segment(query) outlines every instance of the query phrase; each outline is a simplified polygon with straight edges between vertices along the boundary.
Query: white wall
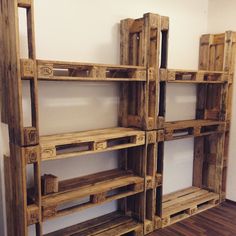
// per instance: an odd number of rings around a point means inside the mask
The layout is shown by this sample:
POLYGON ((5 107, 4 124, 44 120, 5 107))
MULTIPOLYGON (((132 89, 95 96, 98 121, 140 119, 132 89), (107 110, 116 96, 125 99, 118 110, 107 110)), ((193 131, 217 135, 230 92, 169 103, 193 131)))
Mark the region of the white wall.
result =
MULTIPOLYGON (((122 0, 118 1, 104 0, 97 1, 87 0, 73 0, 69 1, 63 0, 35 0, 35 14, 37 57, 43 59, 83 61, 106 63, 119 63, 119 20, 126 18, 135 18, 140 17, 147 12, 152 12, 170 16, 169 68, 176 68, 197 69, 199 40, 201 34, 206 33, 207 25, 207 12, 208 4, 207 0, 148 0, 122 0)), ((63 82, 59 83, 39 82, 39 104, 40 134, 47 134, 117 126, 118 92, 117 85, 106 83, 81 83, 77 82, 69 83, 63 82)), ((174 141, 171 148, 169 142, 165 146, 165 161, 164 192, 171 192, 191 185, 192 176, 193 140, 174 141)), ((115 152, 70 159, 63 161, 58 161, 43 163, 43 172, 56 174, 61 179, 69 178, 116 167, 117 161, 115 152)), ((194 118, 195 86, 188 86, 180 88, 176 85, 168 85, 167 120, 194 118)), ((46 233, 59 228, 71 225, 113 210, 117 206, 113 203, 83 212, 78 213, 45 223, 44 228, 46 233)), ((25 83, 24 88, 25 95, 23 100, 26 125, 29 121, 29 111, 27 107, 29 103, 27 86, 25 83)), ((25 56, 25 28, 22 24, 20 28, 21 40, 21 53, 25 56)), ((3 134, 4 146, 7 147, 7 134, 3 134)), ((25 21, 21 11, 20 18, 22 23, 25 21)), ((9 151, 5 148, 4 153, 9 151)))
MULTIPOLYGON (((223 1, 219 0, 209 0, 209 6, 208 25, 208 29, 209 33, 221 33, 228 30, 236 31, 236 17, 235 13, 236 5, 236 1, 232 0, 227 0, 223 1)), ((236 177, 236 151, 234 146, 236 142, 236 109, 234 104, 232 114, 232 122, 230 138, 229 157, 229 161, 227 181, 227 193, 226 197, 231 200, 236 201, 236 183, 235 185, 236 177)), ((234 88, 233 103, 236 104, 236 83, 234 83, 234 88)))

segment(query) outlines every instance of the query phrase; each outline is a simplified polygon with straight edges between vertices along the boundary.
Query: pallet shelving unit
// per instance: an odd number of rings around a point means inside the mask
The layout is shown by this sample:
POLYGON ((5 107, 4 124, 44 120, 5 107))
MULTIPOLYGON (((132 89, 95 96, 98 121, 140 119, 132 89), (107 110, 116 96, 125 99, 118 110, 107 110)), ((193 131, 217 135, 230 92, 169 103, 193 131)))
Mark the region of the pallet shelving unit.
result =
MULTIPOLYGON (((164 195, 162 200, 157 196, 156 198, 163 211, 158 213, 159 209, 156 209, 156 214, 162 217, 162 228, 215 206, 225 200, 225 192, 227 165, 228 147, 230 120, 232 101, 232 88, 235 64, 235 32, 227 31, 226 33, 214 35, 203 35, 200 40, 199 63, 199 71, 176 69, 160 69, 160 81, 163 85, 159 87, 165 88, 167 83, 188 84, 195 84, 197 87, 197 94, 196 115, 195 120, 184 120, 168 122, 164 122, 164 129, 161 133, 161 139, 157 139, 158 145, 161 145, 162 150, 158 155, 158 159, 162 159, 162 166, 164 157, 163 150, 164 142, 169 141, 193 137, 194 141, 193 179, 192 184, 193 186, 170 194, 164 195)), ((165 89, 162 98, 163 103, 158 105, 165 108, 165 89)))
POLYGON ((227 163, 233 77, 236 47, 236 34, 232 32, 218 35, 202 35, 200 43, 199 71, 168 69, 167 64, 169 25, 169 17, 146 13, 142 18, 122 20, 120 25, 121 43, 121 65, 116 65, 40 60, 36 59, 34 27, 34 0, 0 0, 1 36, 3 56, 1 61, 2 71, 2 121, 9 126, 10 156, 4 158, 8 226, 7 224, 8 236, 28 236, 28 226, 35 225, 37 236, 43 235, 43 221, 60 217, 111 201, 118 200, 118 211, 47 234, 48 236, 59 235, 95 235, 99 236, 112 235, 131 235, 141 236, 214 206, 224 200, 227 163), (119 83, 120 89, 119 123, 117 127, 96 130, 39 136, 38 104, 38 82, 42 81, 89 81, 96 82, 107 81, 119 83), (193 187, 163 196, 162 197, 164 150, 165 141, 194 137, 194 164, 193 187), (41 162, 78 157, 84 155, 111 151, 118 150, 119 168, 70 179, 59 181, 57 177, 52 175, 41 176, 41 162), (195 120, 167 122, 165 120, 166 83, 192 83, 197 85, 197 107, 195 120), (28 58, 21 58, 19 52, 19 33, 18 8, 25 9, 27 20, 28 48, 28 58), (22 104, 22 80, 28 80, 30 85, 32 125, 24 128, 22 104), (34 167, 34 187, 27 189, 27 174, 26 170, 29 165, 34 167), (75 201, 74 205, 64 205, 75 201))

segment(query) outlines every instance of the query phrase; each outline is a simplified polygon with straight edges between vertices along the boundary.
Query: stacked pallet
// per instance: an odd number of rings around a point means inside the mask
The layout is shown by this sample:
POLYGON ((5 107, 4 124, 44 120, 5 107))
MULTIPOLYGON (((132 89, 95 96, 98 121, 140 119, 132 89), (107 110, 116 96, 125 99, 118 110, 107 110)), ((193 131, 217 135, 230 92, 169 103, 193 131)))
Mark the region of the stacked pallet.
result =
POLYGON ((225 179, 227 167, 227 155, 231 109, 232 88, 236 38, 234 32, 218 35, 205 35, 201 37, 199 71, 178 70, 168 69, 167 64, 169 25, 169 17, 149 13, 138 19, 126 19, 121 21, 121 65, 110 65, 86 63, 37 60, 35 54, 34 15, 33 0, 0 0, 3 52, 4 58, 2 76, 2 121, 9 125, 10 157, 5 157, 5 172, 8 232, 8 236, 28 236, 28 226, 35 225, 37 236, 43 235, 43 222, 115 200, 118 200, 118 208, 116 212, 53 232, 46 235, 115 235, 144 235, 214 206, 225 198, 225 179), (119 127, 87 131, 39 136, 38 103, 38 80, 49 81, 90 81, 94 82, 109 81, 120 83, 119 127), (164 142, 190 137, 195 138, 193 187, 162 197, 164 149, 164 142), (58 177, 50 174, 41 176, 41 162, 80 157, 85 155, 111 151, 119 149, 119 168, 85 176, 59 181, 58 177), (166 87, 168 83, 194 83, 198 86, 196 120, 165 122, 166 98, 166 87), (27 60, 19 57, 19 36, 18 7, 25 9, 27 20, 28 48, 29 54, 27 60), (30 127, 24 127, 22 105, 22 80, 28 80, 30 84, 32 123, 30 127), (26 180, 27 176, 26 171, 28 165, 33 165, 34 175, 34 188, 27 188, 26 180))

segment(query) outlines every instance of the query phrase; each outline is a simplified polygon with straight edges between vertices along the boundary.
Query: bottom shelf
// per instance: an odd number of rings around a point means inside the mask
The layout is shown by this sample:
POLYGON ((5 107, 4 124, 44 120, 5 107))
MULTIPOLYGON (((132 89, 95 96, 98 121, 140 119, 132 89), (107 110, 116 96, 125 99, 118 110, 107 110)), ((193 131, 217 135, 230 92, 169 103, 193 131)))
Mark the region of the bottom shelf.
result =
POLYGON ((197 187, 192 187, 185 189, 163 196, 163 204, 162 223, 162 227, 165 227, 184 219, 192 215, 196 214, 213 207, 219 203, 219 194, 214 193, 197 187))
POLYGON ((45 235, 46 236, 71 236, 69 235, 78 236, 118 236, 125 235, 129 233, 134 233, 131 235, 138 236, 142 236, 143 234, 143 225, 130 217, 118 212, 115 212, 108 214, 82 223, 65 228, 45 235))

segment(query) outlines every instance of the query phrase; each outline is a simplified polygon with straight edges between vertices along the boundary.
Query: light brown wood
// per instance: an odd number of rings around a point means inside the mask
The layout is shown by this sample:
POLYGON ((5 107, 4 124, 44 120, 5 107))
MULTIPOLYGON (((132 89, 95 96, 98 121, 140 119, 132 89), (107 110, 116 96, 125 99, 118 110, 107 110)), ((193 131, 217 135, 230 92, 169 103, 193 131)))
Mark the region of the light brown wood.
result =
POLYGON ((178 191, 168 195, 164 196, 163 201, 163 212, 162 219, 163 227, 170 225, 190 216, 208 209, 217 205, 219 201, 219 195, 214 193, 209 192, 196 187, 192 187, 190 188, 178 191))
POLYGON ((108 214, 88 221, 75 225, 66 228, 62 230, 60 230, 50 233, 44 236, 54 236, 59 235, 64 236, 75 235, 86 236, 90 235, 90 236, 94 235, 104 236, 108 236, 112 235, 117 236, 123 235, 127 233, 132 232, 136 235, 139 236, 143 235, 142 232, 142 224, 140 224, 136 221, 131 218, 131 217, 123 215, 122 214, 117 212, 115 212, 108 214))
POLYGON ((165 70, 167 69, 161 69, 160 72, 160 79, 161 81, 165 81, 169 83, 224 83, 228 81, 228 74, 221 71, 199 71, 178 69, 171 69, 165 70))
POLYGON ((136 194, 144 190, 144 179, 138 176, 136 176, 130 171, 127 172, 118 170, 113 170, 111 171, 107 171, 96 174, 65 181, 59 184, 59 192, 50 194, 43 196, 42 202, 43 210, 43 216, 45 221, 47 218, 56 217, 58 214, 69 213, 71 209, 74 213, 75 208, 72 207, 68 209, 59 210, 58 207, 62 204, 81 199, 85 197, 90 197, 90 201, 77 206, 76 207, 76 211, 99 204, 110 201, 119 199, 128 196, 136 194), (118 191, 121 187, 125 187, 128 189, 124 191, 118 191), (109 195, 109 191, 118 190, 114 193, 109 195), (70 183, 68 186, 68 181, 70 183))
MULTIPOLYGON (((49 61, 37 60, 37 72, 39 80, 58 81, 84 81, 82 80, 89 81, 146 81, 146 68, 137 66, 113 65, 99 64, 85 63, 71 62, 49 61)), ((28 79, 27 73, 24 77, 24 79, 28 79)))
POLYGON ((78 132, 53 135, 44 136, 40 137, 41 155, 42 160, 51 160, 72 157, 88 154, 121 149, 143 145, 144 145, 145 141, 145 132, 136 129, 128 128, 116 127, 114 128, 103 129, 88 131, 78 132))

